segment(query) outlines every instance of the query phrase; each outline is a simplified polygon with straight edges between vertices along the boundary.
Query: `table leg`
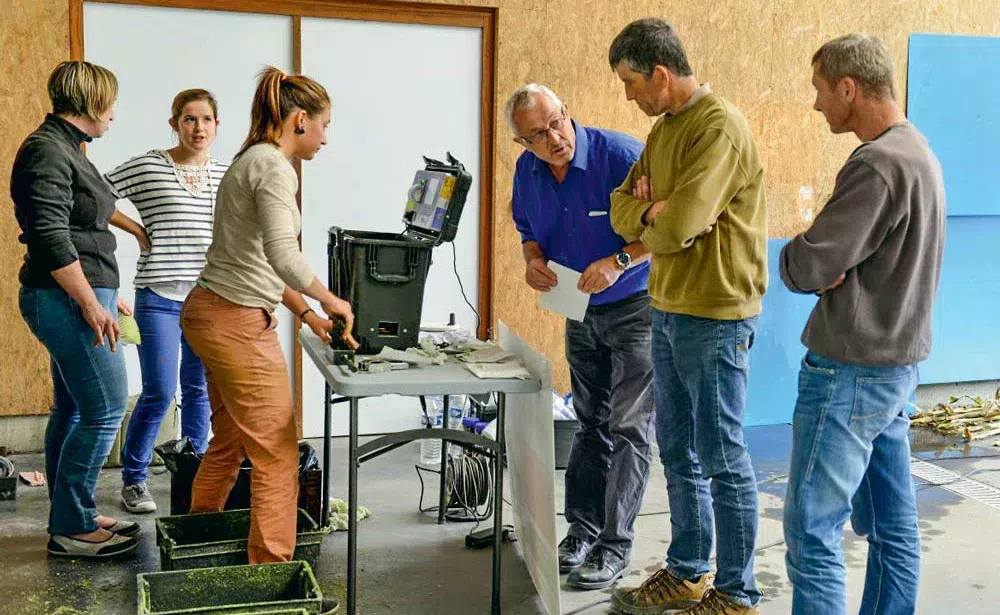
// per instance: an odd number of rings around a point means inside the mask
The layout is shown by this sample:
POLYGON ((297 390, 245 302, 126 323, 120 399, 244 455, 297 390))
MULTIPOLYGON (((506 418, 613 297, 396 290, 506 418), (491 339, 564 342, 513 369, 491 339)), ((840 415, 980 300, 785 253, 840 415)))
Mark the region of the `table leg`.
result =
POLYGON ((352 397, 350 401, 349 442, 349 463, 348 528, 348 560, 347 583, 347 615, 355 615, 356 611, 357 575, 357 526, 358 454, 358 398, 352 397))
MULTIPOLYGON (((445 518, 448 501, 447 476, 448 458, 447 450, 448 446, 447 442, 442 439, 441 444, 441 472, 439 493, 438 524, 445 524, 445 518)), ((442 429, 448 429, 449 398, 448 394, 443 396, 442 419, 442 429)))
POLYGON ((493 559, 492 570, 492 594, 491 615, 500 615, 501 567, 502 529, 503 490, 503 466, 505 447, 504 423, 505 419, 505 393, 498 393, 497 410, 497 437, 498 449, 495 456, 494 509, 493 559))
POLYGON ((331 389, 328 382, 324 382, 324 427, 323 450, 323 468, 321 492, 321 518, 317 521, 321 527, 326 527, 329 522, 329 514, 330 484, 331 480, 330 475, 332 419, 331 389))

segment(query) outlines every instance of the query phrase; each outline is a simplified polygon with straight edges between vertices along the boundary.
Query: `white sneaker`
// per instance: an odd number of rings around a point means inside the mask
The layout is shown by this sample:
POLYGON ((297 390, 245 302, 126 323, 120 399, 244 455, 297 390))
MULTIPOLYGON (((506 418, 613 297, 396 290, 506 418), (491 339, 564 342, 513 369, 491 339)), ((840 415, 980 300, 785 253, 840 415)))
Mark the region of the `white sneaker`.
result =
POLYGON ((146 513, 155 512, 157 508, 156 504, 145 482, 141 482, 134 485, 126 486, 122 487, 121 498, 123 507, 129 512, 134 513, 146 513))

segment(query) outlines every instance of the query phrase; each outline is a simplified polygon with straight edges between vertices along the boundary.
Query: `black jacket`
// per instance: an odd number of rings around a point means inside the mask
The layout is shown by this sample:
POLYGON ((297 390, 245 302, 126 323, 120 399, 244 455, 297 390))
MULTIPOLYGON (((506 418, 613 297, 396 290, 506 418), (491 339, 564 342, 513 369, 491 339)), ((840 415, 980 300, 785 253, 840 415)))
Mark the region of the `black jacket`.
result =
POLYGON ((116 240, 108 225, 116 203, 109 186, 81 149, 82 142, 92 140, 87 135, 64 120, 49 113, 39 128, 22 143, 14 162, 10 183, 16 218, 22 231, 18 240, 27 246, 27 253, 18 278, 23 286, 37 288, 58 287, 50 272, 79 260, 86 278, 93 288, 119 288, 119 276, 115 256, 116 240))

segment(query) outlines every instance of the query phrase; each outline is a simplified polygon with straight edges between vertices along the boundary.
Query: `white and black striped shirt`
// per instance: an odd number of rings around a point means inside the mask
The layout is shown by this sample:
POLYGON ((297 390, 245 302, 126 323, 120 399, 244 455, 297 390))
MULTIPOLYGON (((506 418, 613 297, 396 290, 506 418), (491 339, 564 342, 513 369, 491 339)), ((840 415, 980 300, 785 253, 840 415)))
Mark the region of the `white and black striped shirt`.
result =
MULTIPOLYGON (((176 167, 166 150, 152 150, 122 164, 106 176, 116 197, 127 199, 136 207, 152 244, 151 251, 141 253, 138 259, 135 288, 148 288, 155 291, 193 286, 205 264, 205 254, 212 241, 213 212, 218 186, 228 166, 213 158, 208 161, 208 184, 198 193, 191 191, 181 181, 176 167)), ((174 299, 167 293, 159 293, 174 299)))

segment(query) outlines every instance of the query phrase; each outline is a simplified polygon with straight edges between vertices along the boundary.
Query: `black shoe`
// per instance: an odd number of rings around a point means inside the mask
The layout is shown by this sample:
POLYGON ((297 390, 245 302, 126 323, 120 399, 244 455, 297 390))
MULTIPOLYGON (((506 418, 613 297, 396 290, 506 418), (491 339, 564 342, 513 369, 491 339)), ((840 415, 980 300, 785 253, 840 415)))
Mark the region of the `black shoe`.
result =
POLYGON ((567 579, 567 584, 574 588, 589 590, 603 589, 612 585, 624 575, 628 569, 628 562, 607 548, 597 547, 588 556, 584 565, 571 573, 567 579))
POLYGON ((583 565, 593 545, 574 536, 567 535, 558 546, 558 557, 560 574, 568 573, 578 568, 583 565))

